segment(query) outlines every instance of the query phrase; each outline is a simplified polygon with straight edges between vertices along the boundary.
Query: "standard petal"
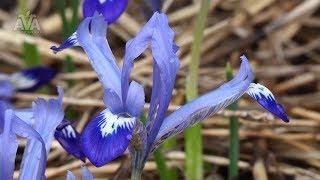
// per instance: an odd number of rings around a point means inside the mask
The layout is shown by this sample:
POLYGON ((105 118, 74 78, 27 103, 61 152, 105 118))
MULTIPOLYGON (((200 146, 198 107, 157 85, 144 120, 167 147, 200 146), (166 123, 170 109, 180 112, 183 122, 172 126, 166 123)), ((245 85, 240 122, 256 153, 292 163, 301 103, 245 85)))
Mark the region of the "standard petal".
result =
POLYGON ((6 110, 4 114, 1 115, 0 123, 3 123, 3 128, 4 128, 1 134, 0 135, 0 145, 1 143, 0 150, 0 179, 13 179, 14 168, 15 164, 15 159, 18 146, 18 142, 17 141, 16 136, 12 131, 12 120, 14 115, 13 110, 6 110))
POLYGON ((162 124, 156 139, 154 143, 153 150, 166 139, 181 132, 185 129, 213 115, 221 109, 226 107, 242 96, 246 91, 252 81, 253 77, 252 71, 248 62, 246 58, 242 58, 241 66, 237 76, 232 80, 213 91, 194 100, 183 106, 179 109, 174 112, 167 117, 162 124))
MULTIPOLYGON (((36 100, 33 104, 33 116, 35 120, 34 128, 41 136, 45 144, 46 154, 49 152, 56 128, 60 124, 63 119, 64 115, 62 108, 62 99, 63 93, 61 88, 58 88, 59 94, 58 99, 51 99, 47 101, 40 98, 36 100)), ((41 162, 39 160, 39 154, 41 154, 41 145, 38 141, 32 140, 27 143, 22 162, 21 173, 20 175, 22 179, 34 176, 36 172, 30 171, 30 169, 37 169, 41 162)))
POLYGON ((126 117, 112 114, 110 110, 106 109, 98 115, 98 116, 91 120, 82 133, 81 138, 81 146, 84 153, 91 163, 97 167, 101 167, 109 162, 122 155, 128 146, 131 138, 134 125, 135 121, 135 118, 126 117))
POLYGON ((4 99, 10 98, 12 97, 15 91, 14 87, 10 81, 6 80, 1 81, 0 79, 0 98, 6 98, 4 99))
POLYGON ((17 73, 12 74, 10 77, 10 81, 13 85, 17 91, 24 92, 31 92, 36 90, 42 86, 47 84, 56 76, 57 72, 57 71, 51 68, 47 67, 32 67, 34 68, 27 69, 17 73))
POLYGON ((103 17, 99 16, 96 16, 92 18, 85 18, 79 26, 77 32, 77 37, 80 45, 84 50, 88 56, 92 66, 97 74, 99 79, 103 85, 104 89, 112 89, 121 97, 120 69, 117 66, 110 49, 105 39, 106 25, 103 20, 103 17), (92 33, 90 30, 90 23, 91 25, 92 33))
POLYGON ((140 117, 144 107, 145 102, 145 98, 143 86, 134 81, 132 81, 129 88, 127 100, 126 98, 126 104, 127 110, 128 110, 130 115, 134 117, 140 117))
POLYGON ((288 123, 289 121, 289 119, 283 108, 281 104, 277 103, 274 96, 270 90, 264 86, 258 83, 251 83, 247 91, 248 96, 249 95, 255 100, 264 108, 270 112, 274 115, 281 119, 285 122, 288 123))
POLYGON ((64 50, 65 49, 67 49, 75 46, 79 46, 78 40, 77 39, 77 35, 75 31, 74 33, 63 42, 62 43, 61 45, 57 47, 55 46, 53 46, 50 48, 53 52, 54 53, 56 54, 57 53, 64 50))
POLYGON ((72 155, 78 159, 82 160, 84 163, 86 158, 82 151, 80 144, 80 134, 70 125, 68 125, 66 126, 60 130, 56 130, 54 134, 55 139, 56 139, 67 152, 72 155))
POLYGON ((150 111, 148 115, 147 129, 149 133, 148 139, 149 149, 152 143, 155 138, 166 113, 171 98, 177 72, 179 68, 179 61, 176 55, 176 50, 174 42, 174 31, 169 27, 166 15, 156 12, 150 19, 138 34, 136 37, 127 42, 126 47, 126 54, 125 56, 122 74, 122 99, 126 100, 128 96, 129 82, 130 73, 133 67, 134 60, 148 47, 151 46, 151 48, 154 60, 153 77, 153 85, 151 99, 150 111))

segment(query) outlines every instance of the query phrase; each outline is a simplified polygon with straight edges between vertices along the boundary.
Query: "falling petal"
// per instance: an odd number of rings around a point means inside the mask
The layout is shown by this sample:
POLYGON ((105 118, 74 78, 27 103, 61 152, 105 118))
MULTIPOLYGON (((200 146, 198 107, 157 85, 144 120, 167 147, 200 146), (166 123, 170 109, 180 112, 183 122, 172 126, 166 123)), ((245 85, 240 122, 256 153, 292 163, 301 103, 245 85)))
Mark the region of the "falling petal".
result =
POLYGON ((98 116, 91 120, 82 133, 81 138, 81 143, 82 149, 84 153, 91 163, 97 167, 101 167, 109 162, 122 155, 128 146, 132 135, 133 127, 135 122, 135 118, 125 117, 120 115, 116 115, 112 114, 110 110, 106 109, 98 115, 98 116))
POLYGON ((284 110, 284 109, 281 104, 277 103, 274 96, 270 90, 264 86, 258 83, 251 83, 247 91, 248 96, 249 95, 255 100, 264 108, 270 112, 274 115, 283 120, 283 121, 288 123, 289 121, 289 119, 284 110))
POLYGON ((177 134, 181 132, 187 128, 213 115, 221 109, 226 107, 235 101, 239 98, 245 93, 249 86, 252 81, 253 76, 252 71, 248 62, 246 58, 242 56, 242 61, 240 69, 238 73, 234 78, 234 79, 225 84, 221 86, 217 89, 190 102, 174 112, 167 117, 162 124, 154 144, 153 149, 154 149, 166 139, 177 134))
POLYGON ((49 49, 53 50, 53 51, 55 54, 65 49, 67 49, 75 46, 79 46, 77 38, 77 35, 75 31, 71 36, 64 41, 59 47, 53 46, 49 49))
POLYGON ((82 160, 84 163, 86 158, 81 149, 80 142, 80 134, 70 125, 68 125, 66 126, 60 130, 56 130, 54 136, 55 138, 68 153, 72 155, 78 159, 82 160))

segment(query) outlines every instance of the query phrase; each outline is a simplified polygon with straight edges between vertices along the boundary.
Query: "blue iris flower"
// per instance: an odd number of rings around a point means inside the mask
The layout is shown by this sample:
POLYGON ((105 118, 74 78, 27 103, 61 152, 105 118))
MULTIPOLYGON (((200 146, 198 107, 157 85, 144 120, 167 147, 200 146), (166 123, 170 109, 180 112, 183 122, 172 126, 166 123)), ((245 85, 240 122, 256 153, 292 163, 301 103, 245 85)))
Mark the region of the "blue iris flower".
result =
POLYGON ((6 74, 0 73, 0 98, 10 98, 14 93, 15 92, 32 92, 47 84, 56 76, 57 72, 56 70, 52 69, 53 68, 38 66, 40 67, 35 67, 27 69, 25 69, 19 72, 16 72, 12 74, 6 74))
MULTIPOLYGON (((118 19, 125 10, 128 4, 128 0, 84 0, 83 3, 83 14, 84 18, 93 17, 95 13, 96 14, 101 14, 104 18, 104 22, 100 22, 103 23, 111 24, 113 23, 118 19)), ((55 54, 56 53, 68 48, 79 45, 77 37, 77 33, 75 32, 68 38, 59 46, 58 47, 54 46, 51 47, 51 48, 55 54)))
POLYGON ((179 66, 179 60, 176 54, 178 48, 174 42, 174 31, 169 27, 167 17, 164 13, 155 12, 154 14, 137 35, 137 36, 127 42, 125 54, 122 68, 119 68, 108 44, 105 38, 107 26, 104 22, 104 17, 97 15, 93 17, 87 17, 80 25, 76 33, 76 38, 78 43, 85 51, 105 90, 104 101, 106 108, 90 121, 83 131, 80 138, 81 147, 84 154, 95 166, 99 167, 104 165, 123 154, 129 145, 134 168, 143 168, 144 164, 151 152, 166 139, 179 133, 191 126, 204 120, 232 103, 246 93, 248 94, 265 108, 275 115, 279 117, 285 122, 289 121, 281 105, 278 104, 272 94, 268 89, 257 84, 252 83, 253 78, 253 74, 247 58, 241 55, 241 65, 238 74, 230 81, 224 84, 214 91, 208 93, 183 106, 168 116, 166 116, 167 110, 171 99, 175 81, 179 66), (153 85, 150 106, 147 121, 145 125, 141 123, 140 118, 145 103, 145 99, 143 87, 138 82, 130 81, 130 75, 135 61, 147 48, 151 49, 153 57, 153 85))

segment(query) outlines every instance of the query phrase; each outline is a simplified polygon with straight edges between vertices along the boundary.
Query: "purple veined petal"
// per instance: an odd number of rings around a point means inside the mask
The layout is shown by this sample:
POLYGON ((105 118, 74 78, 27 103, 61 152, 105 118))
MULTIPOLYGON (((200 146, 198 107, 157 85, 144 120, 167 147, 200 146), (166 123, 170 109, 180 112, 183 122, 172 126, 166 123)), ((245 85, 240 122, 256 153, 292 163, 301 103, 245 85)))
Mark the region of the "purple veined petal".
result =
POLYGON ((80 45, 84 50, 88 56, 92 66, 97 74, 99 79, 103 85, 104 89, 113 89, 121 98, 121 93, 120 70, 116 64, 115 60, 108 45, 106 41, 102 42, 102 36, 105 37, 106 24, 103 21, 102 16, 95 16, 92 18, 85 18, 79 26, 77 31, 77 35, 78 41, 80 45), (92 35, 90 29, 90 23, 92 28, 92 35))
POLYGON ((83 3, 83 16, 84 18, 91 17, 93 16, 97 8, 97 6, 99 2, 98 0, 84 0, 83 3))
POLYGON ((35 120, 33 116, 33 112, 32 108, 26 108, 24 109, 16 109, 14 110, 14 114, 20 119, 27 123, 28 125, 33 126, 35 124, 35 120))
POLYGON ((213 115, 221 109, 226 107, 235 101, 239 98, 245 93, 253 79, 253 74, 247 59, 242 59, 241 67, 238 73, 234 78, 234 79, 219 87, 219 88, 192 101, 183 106, 171 114, 166 118, 161 126, 153 147, 153 150, 166 139, 177 134, 181 132, 187 128, 213 115))
POLYGON ((15 92, 15 91, 14 87, 10 81, 6 80, 0 80, 0 98, 11 98, 15 92))
POLYGON ((86 158, 82 151, 80 144, 80 134, 70 125, 68 125, 66 126, 60 130, 56 130, 54 134, 55 139, 59 142, 62 147, 70 154, 77 158, 78 159, 82 160, 84 163, 86 158))
POLYGON ((92 174, 86 166, 83 166, 81 170, 82 172, 82 180, 94 180, 93 175, 92 174))
POLYGON ((57 126, 56 130, 60 131, 66 127, 67 126, 73 124, 73 121, 68 120, 64 118, 61 123, 57 126))
POLYGON ((75 46, 79 46, 77 38, 77 35, 75 31, 72 35, 62 42, 62 44, 57 47, 58 46, 53 46, 50 48, 53 52, 55 54, 59 52, 65 50, 63 49, 67 49, 75 46))
POLYGON ((169 27, 167 17, 163 14, 156 12, 145 25, 135 38, 128 41, 126 45, 126 51, 122 74, 122 97, 123 101, 127 99, 129 87, 129 79, 131 71, 133 67, 134 60, 151 45, 151 47, 154 59, 153 78, 153 83, 154 87, 152 89, 151 102, 150 111, 148 117, 147 129, 150 134, 148 137, 148 142, 155 138, 156 134, 161 124, 168 107, 172 94, 174 83, 179 66, 179 61, 175 53, 173 38, 174 40, 174 31, 169 27))
POLYGON ((76 176, 70 171, 68 169, 67 173, 66 180, 77 180, 76 176))
POLYGON ((104 103, 109 110, 114 114, 118 114, 124 112, 122 102, 121 104, 121 99, 117 93, 111 89, 106 89, 104 95, 103 99, 104 103))
POLYGON ((142 86, 138 83, 134 81, 132 81, 129 87, 128 96, 126 100, 126 106, 128 111, 131 116, 136 117, 140 117, 144 107, 145 101, 145 96, 143 86, 142 86))
POLYGON ((285 122, 288 123, 289 121, 289 119, 283 108, 281 104, 277 103, 274 96, 270 90, 264 86, 258 83, 251 83, 247 91, 248 96, 249 95, 255 100, 264 108, 270 112, 277 117, 281 119, 285 122))
POLYGON ((31 92, 36 90, 42 86, 47 84, 56 76, 57 72, 57 71, 51 68, 47 67, 32 67, 34 68, 27 69, 17 73, 12 74, 10 77, 10 81, 13 85, 17 91, 24 92, 31 92))
MULTIPOLYGON (((62 100, 63 92, 61 88, 58 88, 59 95, 58 99, 50 99, 46 101, 40 98, 36 100, 33 104, 33 116, 35 120, 34 128, 41 136, 45 144, 46 154, 48 154, 53 140, 56 127, 60 124, 64 117, 64 113, 62 107, 62 100)), ((40 166, 40 162, 38 158, 39 154, 41 154, 41 145, 38 141, 32 140, 27 143, 25 150, 24 155, 22 162, 22 166, 20 172, 20 177, 23 179, 30 177, 34 177, 36 172, 30 171, 30 169, 37 169, 38 166, 40 166)))
POLYGON ((112 114, 110 110, 106 109, 100 113, 100 114, 90 121, 82 133, 81 138, 81 146, 84 153, 91 163, 97 167, 100 167, 108 163, 118 157, 122 155, 127 148, 130 142, 135 121, 135 118, 126 117, 112 114))
MULTIPOLYGON (((29 158, 30 162, 26 163, 31 166, 28 167, 36 167, 31 172, 29 168, 29 173, 22 175, 22 172, 20 172, 20 176, 19 179, 37 179, 44 180, 45 178, 45 172, 47 155, 46 152, 45 144, 40 134, 29 125, 22 120, 15 116, 14 115, 14 120, 12 124, 12 129, 14 133, 24 138, 28 138, 28 142, 32 141, 36 141, 40 143, 40 147, 39 145, 38 149, 40 152, 38 156, 33 156, 31 154, 35 152, 24 154, 24 156, 32 156, 34 159, 30 159, 29 158), (37 163, 37 165, 32 166, 34 165, 31 163, 37 163)), ((22 162, 21 166, 25 166, 24 162, 22 162)), ((23 159, 29 159, 27 158, 27 157, 23 157, 23 159)))
POLYGON ((10 109, 5 111, 5 113, 1 115, 0 123, 3 123, 3 128, 4 128, 1 134, 0 135, 0 145, 1 143, 0 150, 0 179, 13 179, 14 168, 17 149, 18 147, 18 143, 16 137, 16 136, 12 131, 12 120, 14 115, 12 109, 11 111, 10 109))

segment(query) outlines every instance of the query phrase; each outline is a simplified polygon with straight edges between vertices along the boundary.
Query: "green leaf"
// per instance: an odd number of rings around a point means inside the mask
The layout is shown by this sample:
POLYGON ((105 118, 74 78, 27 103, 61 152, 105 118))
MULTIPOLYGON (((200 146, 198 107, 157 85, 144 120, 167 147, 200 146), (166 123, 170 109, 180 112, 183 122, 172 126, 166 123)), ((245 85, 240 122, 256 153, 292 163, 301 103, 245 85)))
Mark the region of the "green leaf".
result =
MULTIPOLYGON (((198 90, 199 68, 201 52, 201 46, 203 39, 203 32, 205 27, 207 16, 210 6, 210 0, 202 0, 201 4, 201 8, 197 17, 196 24, 195 28, 194 41, 192 45, 191 59, 189 67, 189 72, 186 83, 186 96, 188 102, 194 99, 198 96, 198 90)), ((203 166, 202 155, 203 157, 202 148, 201 125, 199 124, 195 126, 186 130, 185 135, 185 149, 186 153, 185 172, 185 176, 187 180, 203 180, 203 166)))

